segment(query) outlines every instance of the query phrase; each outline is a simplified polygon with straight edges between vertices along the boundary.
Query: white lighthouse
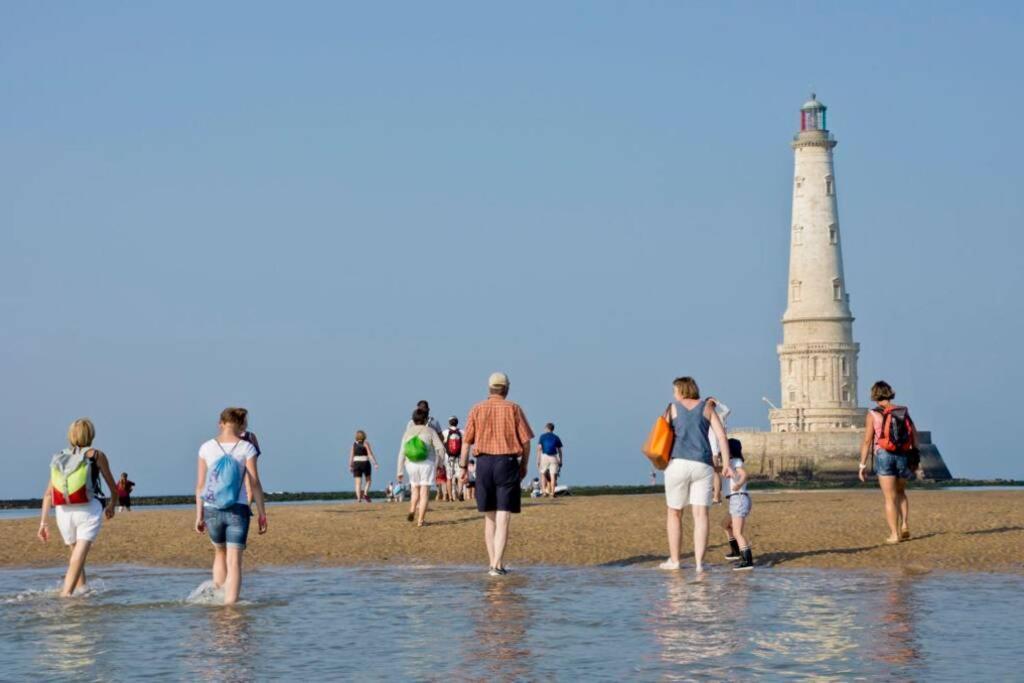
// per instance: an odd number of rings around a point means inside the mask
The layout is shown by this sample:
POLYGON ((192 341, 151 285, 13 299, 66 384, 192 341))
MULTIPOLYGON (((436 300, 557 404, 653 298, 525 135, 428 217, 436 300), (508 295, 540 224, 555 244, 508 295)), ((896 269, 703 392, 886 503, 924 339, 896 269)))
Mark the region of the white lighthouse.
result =
MULTIPOLYGON (((841 250, 842 238, 837 206, 837 187, 832 154, 837 142, 827 128, 826 107, 813 95, 800 109, 800 129, 791 142, 795 157, 786 308, 783 317, 783 342, 777 348, 780 364, 781 409, 773 407, 769 414, 771 431, 748 429, 730 430, 730 435, 741 440, 747 469, 752 476, 851 480, 856 477, 866 413, 857 403, 859 345, 853 341, 851 303, 846 287, 841 250)), ((937 447, 931 441, 930 432, 920 430, 921 463, 929 479, 950 479, 950 474, 937 447)))
POLYGON ((862 428, 865 412, 857 407, 857 362, 859 345, 853 341, 852 326, 853 321, 844 277, 833 152, 837 142, 827 128, 826 106, 813 95, 801 108, 800 127, 791 144, 795 156, 787 307, 783 319, 783 343, 778 346, 781 386, 781 408, 770 412, 771 429, 776 432, 799 432, 862 428))

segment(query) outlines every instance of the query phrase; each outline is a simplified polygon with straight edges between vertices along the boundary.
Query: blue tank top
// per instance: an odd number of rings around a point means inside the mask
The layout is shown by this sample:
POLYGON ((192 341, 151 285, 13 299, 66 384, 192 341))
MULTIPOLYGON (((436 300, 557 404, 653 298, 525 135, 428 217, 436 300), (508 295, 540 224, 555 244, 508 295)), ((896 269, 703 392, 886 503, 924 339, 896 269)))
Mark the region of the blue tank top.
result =
POLYGON ((706 402, 702 399, 692 410, 688 410, 678 401, 674 402, 677 415, 672 421, 675 434, 675 440, 672 452, 672 458, 689 460, 703 463, 711 466, 713 462, 710 444, 708 437, 710 422, 704 415, 706 402))

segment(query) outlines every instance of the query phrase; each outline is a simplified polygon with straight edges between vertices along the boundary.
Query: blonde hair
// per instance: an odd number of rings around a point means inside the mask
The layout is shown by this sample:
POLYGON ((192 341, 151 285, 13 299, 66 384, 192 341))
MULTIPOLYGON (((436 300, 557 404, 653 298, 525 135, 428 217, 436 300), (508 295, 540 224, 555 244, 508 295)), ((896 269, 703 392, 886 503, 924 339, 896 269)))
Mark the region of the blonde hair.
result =
POLYGON ((71 423, 68 429, 67 436, 70 445, 75 448, 86 448, 91 446, 95 437, 95 427, 91 420, 87 418, 80 418, 71 423))
POLYGON ((673 383, 674 387, 679 391, 680 395, 683 399, 693 399, 695 400, 700 398, 700 392, 697 383, 692 377, 686 376, 674 379, 673 383))
POLYGON ((366 433, 362 430, 358 430, 355 434, 355 438, 356 442, 361 443, 365 442, 367 437, 366 433))

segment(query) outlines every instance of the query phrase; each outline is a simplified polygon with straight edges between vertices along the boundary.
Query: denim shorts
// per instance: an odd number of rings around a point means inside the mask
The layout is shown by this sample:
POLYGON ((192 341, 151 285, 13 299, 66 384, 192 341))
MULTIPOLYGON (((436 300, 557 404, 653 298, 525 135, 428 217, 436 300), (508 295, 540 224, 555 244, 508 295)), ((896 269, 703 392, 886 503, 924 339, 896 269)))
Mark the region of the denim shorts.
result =
POLYGON ((733 517, 745 518, 749 515, 752 505, 749 495, 745 493, 736 493, 728 497, 729 515, 733 517))
POLYGON ((875 455, 875 472, 877 476, 894 476, 904 479, 911 479, 911 473, 908 467, 908 462, 906 454, 892 453, 881 449, 877 449, 875 455))
POLYGON ((252 511, 248 505, 238 503, 228 509, 222 510, 207 506, 204 511, 206 525, 211 542, 217 546, 225 546, 245 549, 252 511))

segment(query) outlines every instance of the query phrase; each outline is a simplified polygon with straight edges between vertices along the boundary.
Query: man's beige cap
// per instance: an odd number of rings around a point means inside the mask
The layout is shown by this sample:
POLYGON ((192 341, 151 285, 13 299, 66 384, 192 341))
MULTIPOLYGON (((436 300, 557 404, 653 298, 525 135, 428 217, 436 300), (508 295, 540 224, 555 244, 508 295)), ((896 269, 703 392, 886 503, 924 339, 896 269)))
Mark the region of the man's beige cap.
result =
POLYGON ((509 380, 506 374, 501 372, 496 372, 491 374, 489 380, 489 387, 509 387, 509 380))

